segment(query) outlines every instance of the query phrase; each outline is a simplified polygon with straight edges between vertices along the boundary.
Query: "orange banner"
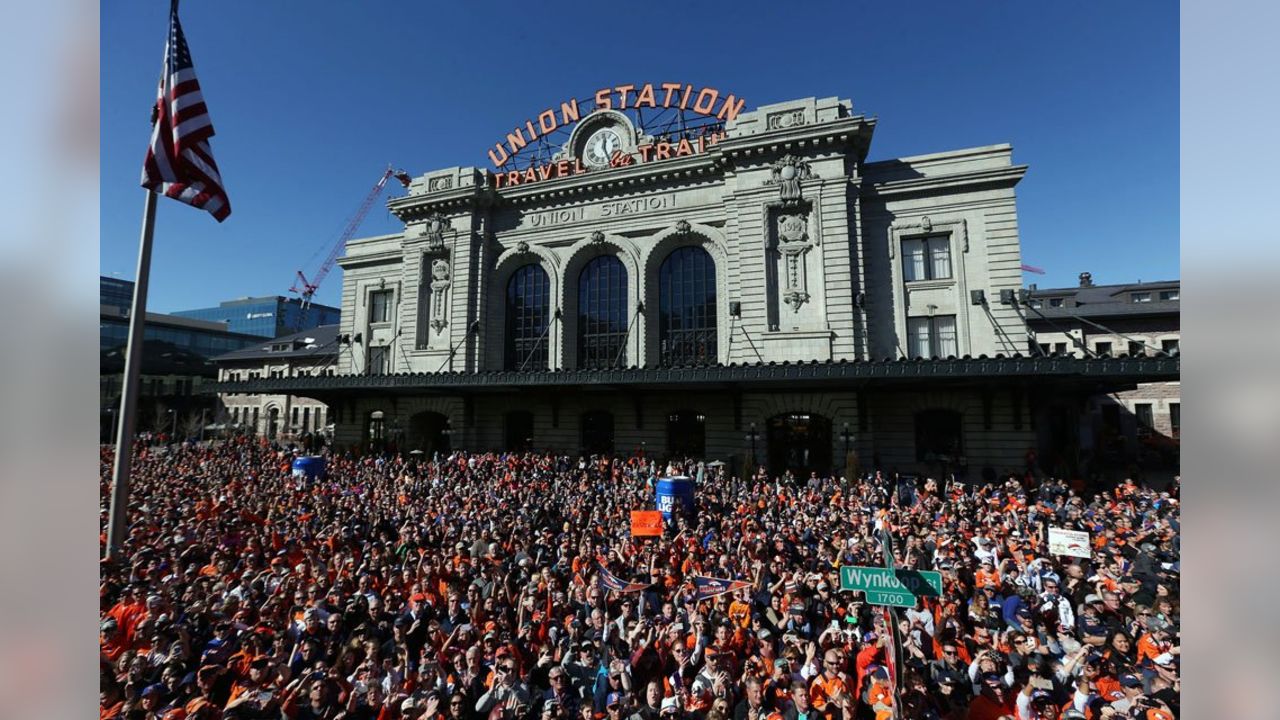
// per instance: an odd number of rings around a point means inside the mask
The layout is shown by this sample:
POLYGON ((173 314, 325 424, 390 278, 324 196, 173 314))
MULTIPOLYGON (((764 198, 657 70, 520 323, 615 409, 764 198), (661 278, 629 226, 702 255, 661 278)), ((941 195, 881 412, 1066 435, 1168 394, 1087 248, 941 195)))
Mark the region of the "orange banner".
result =
POLYGON ((631 536, 636 537, 661 537, 663 530, 663 520, 661 512, 655 510, 651 511, 631 511, 631 536))

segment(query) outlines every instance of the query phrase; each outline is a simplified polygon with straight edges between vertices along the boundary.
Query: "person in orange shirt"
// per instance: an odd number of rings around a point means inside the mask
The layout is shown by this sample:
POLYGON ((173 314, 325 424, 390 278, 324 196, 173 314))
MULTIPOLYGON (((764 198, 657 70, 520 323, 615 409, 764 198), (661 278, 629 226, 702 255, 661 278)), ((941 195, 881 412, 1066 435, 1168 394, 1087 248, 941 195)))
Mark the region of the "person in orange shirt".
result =
POLYGON ((810 682, 809 691, 810 701, 815 708, 834 716, 833 711, 837 711, 850 694, 855 693, 855 687, 844 671, 844 659, 838 649, 832 648, 823 653, 822 672, 810 682))
POLYGON ((999 586, 1001 582, 1001 577, 993 562, 989 559, 984 559, 980 568, 974 574, 976 587, 981 587, 987 585, 999 586))

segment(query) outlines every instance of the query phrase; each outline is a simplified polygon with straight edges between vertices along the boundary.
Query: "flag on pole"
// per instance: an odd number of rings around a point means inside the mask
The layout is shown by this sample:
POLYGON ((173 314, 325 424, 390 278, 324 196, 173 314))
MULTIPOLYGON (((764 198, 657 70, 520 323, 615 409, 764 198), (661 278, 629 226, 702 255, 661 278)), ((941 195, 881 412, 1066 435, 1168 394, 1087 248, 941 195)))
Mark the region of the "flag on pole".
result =
POLYGON ((214 131, 195 73, 190 52, 179 21, 177 0, 171 0, 170 23, 157 99, 152 114, 152 131, 140 185, 153 191, 209 212, 220 222, 230 215, 231 208, 208 142, 214 131))

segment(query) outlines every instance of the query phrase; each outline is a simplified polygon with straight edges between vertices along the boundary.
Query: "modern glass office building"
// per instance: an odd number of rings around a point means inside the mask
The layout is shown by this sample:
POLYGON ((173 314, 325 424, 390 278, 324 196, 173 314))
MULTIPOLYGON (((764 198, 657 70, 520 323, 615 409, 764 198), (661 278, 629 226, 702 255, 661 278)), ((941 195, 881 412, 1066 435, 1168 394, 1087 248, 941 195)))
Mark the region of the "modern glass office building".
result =
POLYGON ((172 315, 215 322, 225 322, 231 332, 271 338, 339 322, 340 312, 338 308, 313 303, 304 309, 299 299, 280 296, 266 296, 240 299, 222 302, 215 307, 178 311, 172 315))
MULTIPOLYGON (((202 383, 216 379, 213 357, 263 342, 260 336, 230 331, 226 323, 222 323, 155 313, 147 313, 142 354, 143 362, 141 370, 142 392, 139 401, 139 431, 160 428, 167 423, 169 429, 182 426, 205 410, 205 419, 212 421, 216 403, 214 399, 197 391, 202 383)), ((112 437, 114 424, 119 407, 129 329, 129 315, 134 286, 130 281, 101 277, 100 282, 100 379, 101 434, 104 440, 112 437)))

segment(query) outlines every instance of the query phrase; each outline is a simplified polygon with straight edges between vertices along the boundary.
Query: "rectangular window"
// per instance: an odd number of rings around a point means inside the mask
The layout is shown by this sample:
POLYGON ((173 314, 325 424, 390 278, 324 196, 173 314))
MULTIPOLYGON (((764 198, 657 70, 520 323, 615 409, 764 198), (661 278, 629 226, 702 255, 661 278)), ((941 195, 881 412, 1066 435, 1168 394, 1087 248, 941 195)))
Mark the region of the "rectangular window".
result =
POLYGON ((369 301, 369 322, 374 323, 382 323, 390 321, 390 316, 392 295, 392 291, 388 290, 370 292, 369 301))
POLYGON ((1159 293, 1159 299, 1162 301, 1175 301, 1179 300, 1180 290, 1166 290, 1159 293))
POLYGON ((292 413, 291 424, 296 427, 299 422, 299 408, 296 406, 292 408, 292 413))
POLYGON ((925 280, 935 280, 950 279, 952 275, 950 251, 950 237, 944 235, 902 240, 904 282, 909 282, 925 280))
POLYGON ((1049 301, 1049 306, 1053 308, 1059 308, 1063 306, 1064 300, 1063 298, 1051 298, 1049 301))
POLYGON ((430 336, 430 312, 431 290, 430 286, 431 278, 430 266, 431 260, 424 257, 422 265, 417 297, 417 312, 415 349, 424 349, 428 347, 430 336))
POLYGON ((1032 308, 1038 309, 1043 307, 1044 303, 1042 299, 1030 299, 1028 302, 1028 306, 1032 308))
POLYGON ((303 409, 302 422, 302 430, 304 433, 310 431, 310 422, 311 408, 307 407, 303 409))
POLYGON ((1145 347, 1143 343, 1136 341, 1129 341, 1127 347, 1128 356, 1145 356, 1145 347))
POLYGON ((386 374, 389 370, 389 346, 372 346, 369 348, 368 365, 368 369, 367 373, 370 375, 379 375, 386 374))
POLYGON ((233 410, 232 415, 233 423, 239 423, 240 419, 240 408, 236 406, 233 410))
POLYGON ((1066 355, 1068 351, 1067 350, 1067 342, 1059 342, 1054 344, 1054 353, 1060 355, 1066 355))
POLYGON ((1137 403, 1134 407, 1135 414, 1137 421, 1137 429, 1140 436, 1149 435, 1154 427, 1153 406, 1149 403, 1137 403))
POLYGON ((254 407, 252 414, 252 428, 251 432, 256 433, 258 428, 259 418, 259 407, 254 407))
POLYGON ((1095 353, 1100 356, 1111 356, 1112 352, 1112 342, 1095 342, 1095 353))
POLYGON ((316 426, 318 430, 323 429, 325 425, 326 408, 317 408, 316 415, 316 426))
POLYGON ((908 318, 908 340, 910 357, 944 358, 958 355, 955 316, 935 316, 933 317, 918 317, 908 318))
POLYGON ((1180 403, 1172 402, 1169 405, 1171 436, 1174 439, 1180 439, 1180 403))
POLYGON ((1147 303, 1151 302, 1151 292, 1136 292, 1131 294, 1131 301, 1134 303, 1147 303))
POLYGON ((1169 355, 1178 354, 1180 351, 1180 340, 1176 338, 1171 339, 1165 339, 1161 341, 1161 347, 1163 352, 1169 355))

